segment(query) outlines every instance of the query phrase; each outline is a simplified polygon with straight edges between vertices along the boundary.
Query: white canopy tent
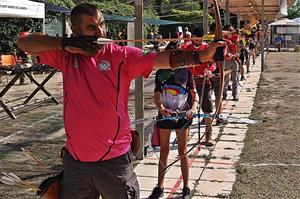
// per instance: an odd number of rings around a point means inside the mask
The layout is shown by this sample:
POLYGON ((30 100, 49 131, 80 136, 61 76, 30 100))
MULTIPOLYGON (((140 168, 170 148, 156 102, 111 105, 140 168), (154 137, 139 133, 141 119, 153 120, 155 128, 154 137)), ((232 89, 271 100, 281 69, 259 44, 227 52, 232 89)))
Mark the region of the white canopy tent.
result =
POLYGON ((297 26, 299 25, 296 21, 285 18, 279 20, 269 24, 269 25, 274 26, 293 26, 293 25, 297 26))
POLYGON ((300 25, 300 17, 292 19, 294 21, 300 25))
POLYGON ((296 20, 292 20, 285 18, 283 18, 268 25, 271 32, 271 33, 269 36, 269 41, 271 44, 274 43, 274 38, 279 35, 280 36, 285 39, 287 47, 291 47, 299 44, 300 30, 300 23, 296 23, 298 22, 296 20))
POLYGON ((43 32, 45 32, 45 4, 43 3, 35 2, 27 0, 0 0, 0 17, 13 18, 39 18, 43 19, 43 32))
POLYGON ((276 29, 272 28, 277 31, 273 33, 278 34, 299 34, 300 30, 300 24, 293 20, 287 19, 288 18, 284 18, 282 19, 269 24, 270 29, 272 26, 276 29))
POLYGON ((45 17, 45 4, 43 3, 35 2, 27 0, 0 0, 0 17, 21 18, 40 18, 44 19, 45 17))

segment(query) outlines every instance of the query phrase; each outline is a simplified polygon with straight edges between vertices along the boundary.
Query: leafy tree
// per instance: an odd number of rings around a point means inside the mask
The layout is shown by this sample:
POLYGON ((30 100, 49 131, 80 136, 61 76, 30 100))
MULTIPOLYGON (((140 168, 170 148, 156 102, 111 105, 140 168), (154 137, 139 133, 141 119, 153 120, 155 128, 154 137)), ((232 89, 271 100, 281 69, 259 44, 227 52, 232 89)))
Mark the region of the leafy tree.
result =
POLYGON ((9 54, 16 51, 16 40, 20 32, 23 31, 24 26, 29 26, 31 27, 33 31, 38 31, 39 33, 42 29, 42 20, 40 19, 32 19, 12 18, 0 18, 0 36, 1 40, 0 41, 0 45, 2 53, 6 53, 9 54))
MULTIPOLYGON (((112 14, 124 16, 129 16, 133 17, 134 15, 134 6, 129 4, 125 4, 121 2, 118 0, 112 0, 110 1, 90 1, 93 3, 103 12, 108 14, 112 14)), ((108 27, 113 39, 120 39, 118 36, 122 31, 123 30, 127 28, 127 22, 121 21, 106 21, 106 23, 108 27)), ((159 18, 154 10, 150 8, 146 8, 145 10, 144 8, 144 17, 159 18)), ((157 32, 159 27, 146 24, 144 26, 144 35, 146 35, 151 31, 157 32)))
POLYGON ((298 2, 291 6, 288 10, 288 18, 291 19, 295 18, 300 17, 300 1, 298 1, 298 2))
POLYGON ((76 4, 76 0, 75 1, 73 0, 44 0, 41 2, 49 3, 51 4, 60 6, 69 8, 73 8, 76 4))
MULTIPOLYGON (((192 30, 196 27, 202 27, 203 21, 202 23, 203 13, 201 6, 200 1, 196 0, 171 0, 168 2, 162 2, 162 13, 160 17, 163 19, 176 21, 187 22, 187 24, 183 24, 180 26, 187 26, 192 30)), ((171 25, 173 26, 167 27, 163 26, 159 28, 164 31, 164 35, 168 37, 168 33, 171 28, 175 30, 178 25, 171 25)), ((213 19, 210 15, 208 15, 208 19, 209 23, 212 23, 213 19)), ((173 34, 171 31, 172 36, 175 36, 173 30, 173 34)))

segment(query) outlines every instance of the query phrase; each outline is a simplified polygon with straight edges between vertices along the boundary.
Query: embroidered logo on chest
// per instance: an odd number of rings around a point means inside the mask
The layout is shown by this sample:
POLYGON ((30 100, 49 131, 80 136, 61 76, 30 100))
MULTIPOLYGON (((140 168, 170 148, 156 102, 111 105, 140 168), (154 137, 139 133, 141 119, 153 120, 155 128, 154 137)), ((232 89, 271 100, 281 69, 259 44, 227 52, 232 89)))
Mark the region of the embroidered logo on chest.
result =
POLYGON ((111 69, 111 63, 109 61, 105 60, 101 60, 99 64, 98 65, 98 69, 101 71, 107 71, 111 69))

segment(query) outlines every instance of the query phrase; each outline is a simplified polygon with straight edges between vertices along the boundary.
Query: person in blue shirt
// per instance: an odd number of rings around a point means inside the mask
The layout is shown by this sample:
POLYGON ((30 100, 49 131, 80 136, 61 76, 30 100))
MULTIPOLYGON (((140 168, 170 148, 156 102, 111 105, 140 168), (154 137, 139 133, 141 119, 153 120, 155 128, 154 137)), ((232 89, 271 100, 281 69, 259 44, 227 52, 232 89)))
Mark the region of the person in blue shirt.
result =
POLYGON ((278 52, 280 52, 282 44, 283 44, 284 40, 279 34, 276 38, 275 36, 275 42, 277 49, 278 52))

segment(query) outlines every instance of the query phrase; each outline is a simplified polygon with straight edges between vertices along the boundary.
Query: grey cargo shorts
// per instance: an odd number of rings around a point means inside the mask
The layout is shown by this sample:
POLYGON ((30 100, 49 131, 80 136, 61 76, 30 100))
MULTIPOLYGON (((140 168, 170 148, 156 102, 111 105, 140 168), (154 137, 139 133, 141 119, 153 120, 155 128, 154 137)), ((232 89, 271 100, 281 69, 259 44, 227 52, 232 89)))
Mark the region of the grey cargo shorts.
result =
POLYGON ((139 199, 139 186, 136 175, 133 170, 133 166, 132 162, 133 158, 131 150, 123 155, 112 159, 96 162, 81 162, 76 160, 68 153, 64 156, 63 165, 64 173, 63 178, 63 182, 60 199, 99 199, 100 194, 102 199, 139 199))

